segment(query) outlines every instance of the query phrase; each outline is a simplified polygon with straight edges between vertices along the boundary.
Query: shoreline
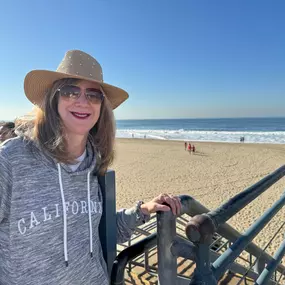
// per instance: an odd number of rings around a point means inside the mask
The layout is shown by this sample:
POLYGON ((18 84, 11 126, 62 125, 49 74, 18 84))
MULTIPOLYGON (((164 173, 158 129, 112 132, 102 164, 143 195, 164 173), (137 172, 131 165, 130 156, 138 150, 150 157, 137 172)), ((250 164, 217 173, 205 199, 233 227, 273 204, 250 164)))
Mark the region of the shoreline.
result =
POLYGON ((140 138, 121 138, 123 137, 118 138, 116 137, 115 141, 143 141, 154 142, 158 141, 160 142, 164 142, 169 143, 167 142, 183 143, 188 142, 198 144, 221 144, 240 145, 248 145, 261 146, 259 145, 266 146, 284 146, 285 149, 285 143, 275 143, 251 142, 230 142, 210 141, 205 141, 185 140, 170 140, 164 139, 140 138))

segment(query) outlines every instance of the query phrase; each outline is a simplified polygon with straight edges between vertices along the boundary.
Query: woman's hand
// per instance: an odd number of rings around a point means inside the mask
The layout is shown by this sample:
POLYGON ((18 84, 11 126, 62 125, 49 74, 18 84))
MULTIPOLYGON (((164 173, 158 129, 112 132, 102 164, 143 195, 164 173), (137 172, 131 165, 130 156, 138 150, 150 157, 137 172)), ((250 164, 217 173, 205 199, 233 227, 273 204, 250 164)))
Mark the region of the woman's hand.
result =
POLYGON ((160 194, 160 195, 156 197, 152 200, 141 205, 141 209, 144 214, 147 215, 154 213, 158 211, 167 211, 172 210, 173 214, 175 215, 179 215, 181 211, 181 204, 180 199, 176 196, 165 194, 160 194), (163 203, 165 203, 168 205, 163 205, 163 203))

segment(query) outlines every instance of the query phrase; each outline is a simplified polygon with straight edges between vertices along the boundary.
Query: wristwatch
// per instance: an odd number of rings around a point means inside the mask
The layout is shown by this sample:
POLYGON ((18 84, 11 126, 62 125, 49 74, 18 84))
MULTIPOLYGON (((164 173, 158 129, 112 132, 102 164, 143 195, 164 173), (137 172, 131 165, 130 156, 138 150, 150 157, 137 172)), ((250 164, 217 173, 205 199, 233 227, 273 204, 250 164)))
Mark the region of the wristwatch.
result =
POLYGON ((146 223, 147 222, 150 220, 150 215, 146 214, 143 213, 141 209, 141 205, 145 203, 142 201, 138 201, 136 204, 136 218, 138 222, 146 223))

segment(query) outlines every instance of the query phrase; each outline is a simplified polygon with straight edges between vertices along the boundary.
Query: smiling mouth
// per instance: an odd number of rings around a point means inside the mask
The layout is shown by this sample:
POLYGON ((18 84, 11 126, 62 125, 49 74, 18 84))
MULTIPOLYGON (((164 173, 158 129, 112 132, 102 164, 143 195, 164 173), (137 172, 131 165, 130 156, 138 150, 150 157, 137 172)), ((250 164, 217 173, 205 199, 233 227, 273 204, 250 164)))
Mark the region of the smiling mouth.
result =
POLYGON ((89 113, 85 113, 71 112, 71 113, 75 118, 80 119, 85 119, 89 117, 91 115, 89 113))

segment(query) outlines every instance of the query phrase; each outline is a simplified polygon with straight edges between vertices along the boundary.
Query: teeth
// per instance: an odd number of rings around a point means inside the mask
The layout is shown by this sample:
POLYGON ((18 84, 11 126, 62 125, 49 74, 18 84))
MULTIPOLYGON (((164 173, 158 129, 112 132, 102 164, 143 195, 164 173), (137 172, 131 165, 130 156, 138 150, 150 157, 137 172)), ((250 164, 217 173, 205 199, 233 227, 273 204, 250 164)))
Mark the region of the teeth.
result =
POLYGON ((75 113, 76 112, 72 113, 76 116, 81 117, 87 117, 90 115, 88 114, 83 114, 75 113))

